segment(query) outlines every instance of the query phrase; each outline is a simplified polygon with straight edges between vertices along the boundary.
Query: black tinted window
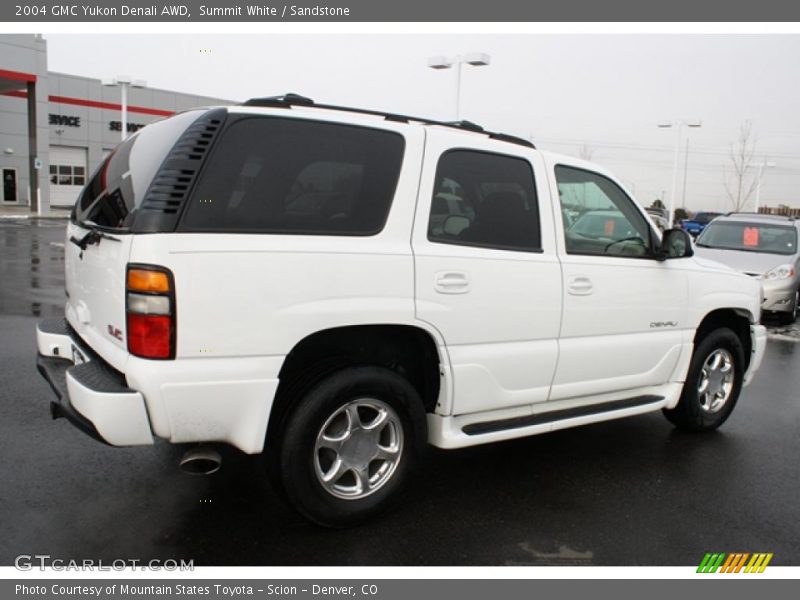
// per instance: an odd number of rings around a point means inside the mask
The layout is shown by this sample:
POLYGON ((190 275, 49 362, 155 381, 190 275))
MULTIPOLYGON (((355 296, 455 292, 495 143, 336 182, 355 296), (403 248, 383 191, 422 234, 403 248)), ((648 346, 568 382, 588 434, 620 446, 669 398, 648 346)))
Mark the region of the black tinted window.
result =
POLYGON ((404 146, 403 136, 390 132, 360 127, 293 119, 267 118, 244 118, 230 125, 218 142, 193 195, 182 225, 183 229, 301 234, 373 235, 381 230, 387 217, 401 168, 404 146))
POLYGON ((538 206, 532 169, 527 161, 514 157, 467 150, 454 150, 443 154, 438 163, 428 230, 428 239, 435 242, 489 247, 501 249, 532 251, 541 250, 538 206))

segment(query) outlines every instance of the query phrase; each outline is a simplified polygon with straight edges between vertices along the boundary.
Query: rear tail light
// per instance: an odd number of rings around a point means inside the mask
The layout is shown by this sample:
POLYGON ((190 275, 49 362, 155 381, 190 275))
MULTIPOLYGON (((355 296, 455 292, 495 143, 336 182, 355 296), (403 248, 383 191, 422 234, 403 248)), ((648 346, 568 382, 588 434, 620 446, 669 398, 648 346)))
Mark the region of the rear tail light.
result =
POLYGON ((170 271, 162 267, 146 265, 129 265, 126 280, 126 310, 128 351, 132 354, 140 357, 152 359, 171 359, 175 357, 176 318, 175 309, 174 279, 170 271))

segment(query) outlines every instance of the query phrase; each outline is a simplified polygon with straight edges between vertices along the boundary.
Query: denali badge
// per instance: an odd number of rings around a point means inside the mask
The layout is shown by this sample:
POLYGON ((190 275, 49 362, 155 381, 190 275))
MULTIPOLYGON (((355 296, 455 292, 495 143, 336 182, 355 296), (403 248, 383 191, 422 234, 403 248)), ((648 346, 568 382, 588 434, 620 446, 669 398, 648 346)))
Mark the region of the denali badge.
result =
POLYGON ((651 322, 650 324, 650 328, 674 327, 677 327, 677 322, 669 321, 659 321, 655 322, 651 322))
POLYGON ((107 327, 108 334, 117 339, 121 341, 122 341, 123 337, 121 330, 109 324, 107 327))

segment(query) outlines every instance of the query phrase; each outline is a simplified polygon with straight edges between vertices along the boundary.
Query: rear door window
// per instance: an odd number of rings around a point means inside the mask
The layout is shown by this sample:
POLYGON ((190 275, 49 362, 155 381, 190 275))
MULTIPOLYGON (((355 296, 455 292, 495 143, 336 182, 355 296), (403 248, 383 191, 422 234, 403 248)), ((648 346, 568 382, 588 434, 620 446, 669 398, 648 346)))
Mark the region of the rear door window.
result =
POLYGON ((322 235, 374 235, 382 229, 387 218, 401 169, 405 140, 397 133, 371 128, 303 120, 266 117, 245 117, 233 122, 221 136, 194 191, 181 225, 181 230, 322 235))
POLYGON ((529 162, 521 158, 479 151, 458 149, 446 152, 439 159, 428 227, 428 239, 432 242, 518 251, 541 251, 538 203, 532 169, 529 162))

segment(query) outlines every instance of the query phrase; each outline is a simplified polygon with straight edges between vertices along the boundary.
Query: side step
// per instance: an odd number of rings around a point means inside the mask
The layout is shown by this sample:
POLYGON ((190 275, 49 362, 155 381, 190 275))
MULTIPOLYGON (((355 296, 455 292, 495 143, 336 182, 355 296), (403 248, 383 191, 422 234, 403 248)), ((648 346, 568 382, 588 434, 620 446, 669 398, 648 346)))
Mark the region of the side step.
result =
POLYGON ((573 418, 600 414, 613 411, 660 403, 664 401, 664 397, 652 395, 646 395, 594 405, 583 406, 512 418, 468 424, 461 429, 466 434, 472 436, 555 422, 573 418))

